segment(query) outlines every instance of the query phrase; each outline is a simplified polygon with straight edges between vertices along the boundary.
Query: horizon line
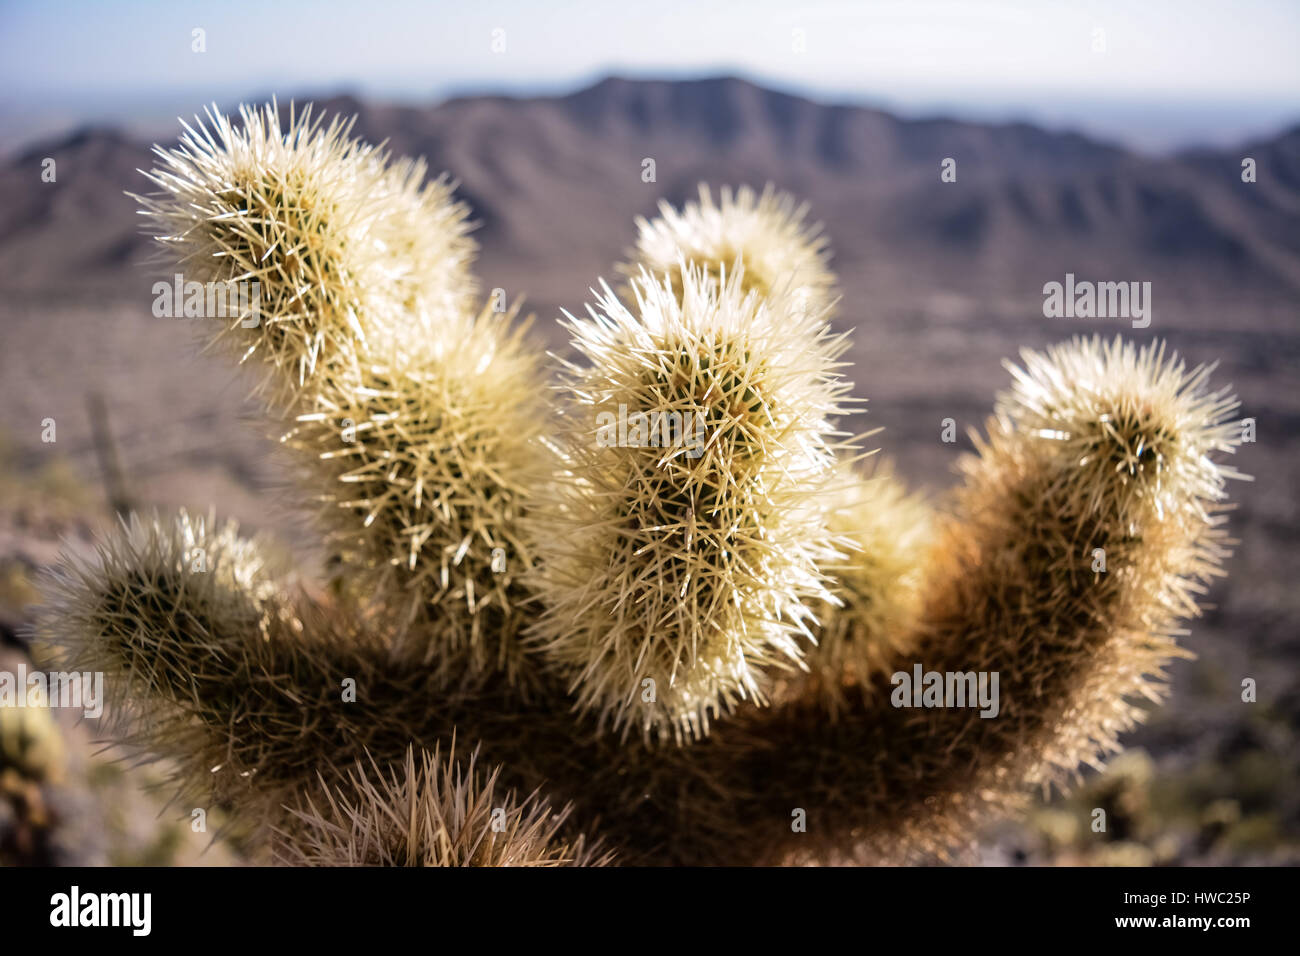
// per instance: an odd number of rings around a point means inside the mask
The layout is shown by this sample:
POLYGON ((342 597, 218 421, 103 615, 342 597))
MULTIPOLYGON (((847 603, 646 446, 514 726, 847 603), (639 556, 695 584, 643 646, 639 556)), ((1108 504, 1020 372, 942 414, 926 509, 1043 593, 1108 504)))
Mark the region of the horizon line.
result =
MULTIPOLYGON (((1118 129, 1106 131, 1078 117, 1053 119, 1034 114, 1043 104, 968 101, 960 103, 937 97, 914 98, 911 105, 867 92, 839 90, 823 85, 805 86, 732 68, 675 72, 665 69, 641 72, 621 68, 605 68, 565 81, 548 80, 520 83, 486 83, 474 80, 449 81, 423 92, 409 88, 411 83, 371 83, 343 80, 329 88, 306 88, 289 96, 271 91, 203 96, 203 107, 222 101, 261 102, 275 96, 286 102, 311 102, 349 98, 368 105, 435 109, 451 103, 480 99, 526 101, 567 99, 611 82, 677 84, 738 82, 766 92, 789 97, 824 107, 849 108, 886 114, 903 123, 950 122, 995 128, 1025 126, 1058 135, 1076 135, 1100 145, 1146 155, 1171 155, 1277 139, 1300 125, 1300 104, 1278 111, 1291 97, 1261 103, 1258 97, 1206 101, 1204 97, 1175 97, 1148 94, 1149 98, 1101 96, 1055 100, 1068 106, 1138 111, 1160 104, 1204 111, 1237 110, 1247 98, 1264 111, 1278 110, 1272 122, 1259 121, 1257 130, 1227 139, 1172 137, 1164 148, 1144 146, 1118 129)), ((126 95, 136 115, 119 117, 96 115, 95 111, 45 127, 33 121, 27 131, 12 134, 0 155, 9 159, 43 143, 70 139, 91 130, 138 135, 186 117, 165 115, 159 106, 149 112, 147 105, 197 95, 192 91, 172 86, 163 92, 139 91, 126 95)), ((22 100, 0 95, 0 119, 37 118, 52 111, 35 107, 28 112, 15 108, 22 100)), ((123 103, 123 91, 94 91, 89 94, 46 90, 46 98, 79 97, 123 103)))

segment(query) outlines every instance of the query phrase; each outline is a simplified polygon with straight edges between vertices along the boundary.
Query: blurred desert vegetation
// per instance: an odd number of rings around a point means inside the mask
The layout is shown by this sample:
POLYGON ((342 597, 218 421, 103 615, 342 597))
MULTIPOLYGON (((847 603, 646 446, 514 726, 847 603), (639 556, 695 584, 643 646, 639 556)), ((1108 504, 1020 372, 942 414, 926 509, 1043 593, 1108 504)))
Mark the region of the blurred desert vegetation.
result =
MULTIPOLYGON (((240 860, 239 837, 223 832, 224 814, 205 808, 204 832, 195 832, 191 809, 171 805, 164 767, 133 765, 104 738, 99 722, 57 708, 0 706, 0 865, 73 865, 158 866, 232 863, 240 860)), ((81 474, 68 459, 56 456, 32 469, 16 467, 12 445, 0 435, 0 628, 0 669, 14 673, 21 662, 31 669, 51 666, 49 656, 31 642, 31 608, 40 597, 34 580, 54 558, 60 546, 87 547, 94 531, 116 519, 105 504, 94 476, 81 474)))

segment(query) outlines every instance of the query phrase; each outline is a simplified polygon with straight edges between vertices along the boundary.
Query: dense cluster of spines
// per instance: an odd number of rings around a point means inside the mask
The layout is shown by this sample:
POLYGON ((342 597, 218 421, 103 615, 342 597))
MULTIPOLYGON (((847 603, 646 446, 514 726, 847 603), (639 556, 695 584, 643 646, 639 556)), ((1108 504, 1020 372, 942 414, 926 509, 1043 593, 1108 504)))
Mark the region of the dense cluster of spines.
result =
POLYGON ((450 316, 440 330, 383 359, 368 354, 338 373, 336 387, 320 390, 282 439, 306 464, 304 484, 319 503, 319 521, 331 550, 331 573, 344 591, 359 598, 385 594, 396 641, 431 662, 437 649, 447 650, 478 673, 500 668, 526 680, 519 629, 531 598, 521 582, 534 561, 521 527, 533 486, 546 476, 549 454, 541 439, 545 418, 537 359, 522 340, 524 326, 486 306, 476 314, 450 316))
POLYGON ((477 754, 462 764, 453 754, 443 761, 438 750, 416 754, 409 748, 403 762, 384 771, 373 762, 358 762, 337 785, 322 783, 318 793, 306 793, 291 813, 291 831, 280 844, 280 859, 289 865, 332 866, 479 867, 492 866, 604 866, 610 862, 610 855, 587 845, 581 837, 568 844, 559 833, 570 810, 553 811, 536 793, 519 802, 513 793, 502 793, 498 785, 499 767, 484 776, 476 766, 477 754))
POLYGON ((832 579, 838 604, 827 602, 817 609, 820 626, 815 647, 807 650, 808 676, 793 681, 784 693, 806 695, 825 704, 831 720, 844 708, 846 694, 859 693, 871 687, 871 680, 899 660, 916 639, 915 624, 921 603, 921 587, 933 520, 931 508, 919 495, 909 493, 888 465, 857 468, 846 465, 838 469, 827 497, 828 527, 842 544, 843 555, 823 568, 832 579))
POLYGON ((634 280, 642 270, 665 276, 680 298, 683 290, 684 270, 698 268, 717 281, 740 264, 742 289, 764 299, 789 297, 788 306, 815 315, 826 315, 834 303, 834 278, 829 268, 828 242, 819 225, 806 223, 807 206, 769 186, 757 194, 747 186, 734 191, 724 186, 716 204, 707 185, 701 184, 698 202, 689 202, 679 211, 666 202, 660 203, 660 216, 652 220, 637 217, 638 236, 631 260, 620 268, 634 280))
POLYGON ((603 863, 584 840, 595 833, 626 862, 754 863, 933 858, 974 840, 979 822, 1022 805, 1025 792, 1099 762, 1162 690, 1179 627, 1227 555, 1221 512, 1235 402, 1156 347, 1082 340, 1023 357, 947 507, 934 514, 884 470, 857 470, 835 419, 848 411, 824 240, 788 196, 742 190, 643 222, 624 295, 605 292, 568 326, 576 348, 548 415, 539 367, 512 316, 475 309, 464 212, 441 181, 348 138, 349 126, 293 117, 283 132, 274 108, 191 131, 151 176, 163 192, 142 203, 196 279, 258 277, 267 311, 258 327, 230 321, 219 333, 267 366, 263 395, 303 467, 303 488, 319 508, 334 588, 316 594, 229 525, 133 518, 90 559, 71 559, 50 578, 40 628, 78 669, 104 670, 131 749, 172 758, 183 793, 211 796, 277 828, 279 858, 298 863, 440 865, 603 863), (896 707, 890 675, 919 665, 928 671, 999 673, 1001 704, 993 719, 970 707, 896 707), (676 442, 629 441, 618 420, 633 415, 654 431, 671 412, 676 442), (488 778, 448 756, 459 738, 496 768, 488 778), (807 813, 807 831, 790 827, 794 809, 807 813))
POLYGON ((840 444, 832 419, 843 411, 847 385, 838 377, 836 359, 845 346, 823 319, 745 291, 743 267, 715 279, 691 263, 681 275, 680 289, 644 273, 634 282, 634 298, 626 305, 607 291, 585 318, 568 321, 582 365, 573 365, 561 388, 569 399, 562 442, 566 475, 554 484, 562 505, 541 516, 539 590, 547 606, 534 632, 544 654, 568 675, 579 706, 613 725, 687 739, 707 733, 710 718, 734 708, 740 700, 766 701, 769 670, 802 661, 801 645, 813 643, 811 603, 832 599, 818 567, 835 554, 820 501, 840 444), (631 439, 616 431, 640 424, 647 435, 631 439))
POLYGON ((209 111, 208 122, 189 126, 176 148, 155 148, 158 166, 147 175, 159 192, 138 198, 153 231, 186 281, 258 283, 257 307, 233 316, 211 316, 207 339, 228 343, 242 361, 256 355, 266 369, 259 388, 275 408, 284 406, 341 357, 345 358, 371 337, 388 338, 403 327, 414 330, 461 304, 473 288, 468 269, 475 252, 463 205, 453 202, 445 179, 425 184, 423 163, 389 164, 387 154, 350 137, 352 122, 291 111, 284 128, 277 106, 244 108, 238 125, 217 111, 209 111))
MULTIPOLYGON (((68 560, 51 578, 46 588, 54 616, 41 627, 82 670, 103 672, 110 697, 106 713, 125 728, 123 743, 139 755, 164 754, 178 759, 187 796, 245 796, 255 774, 258 788, 277 793, 285 782, 296 783, 301 774, 294 764, 313 756, 291 757, 292 743, 309 732, 310 718, 304 718, 306 699, 338 701, 344 678, 362 681, 378 666, 365 661, 377 649, 339 626, 302 613, 307 602, 296 599, 296 585, 268 560, 260 543, 240 537, 233 522, 218 526, 182 513, 173 521, 132 516, 117 535, 105 537, 95 557, 68 560)), ((342 740, 348 715, 341 714, 337 733, 342 740)))
POLYGON ((475 253, 464 205, 453 200, 446 177, 428 181, 423 161, 390 162, 387 154, 350 137, 351 123, 291 111, 284 128, 277 106, 242 110, 237 124, 214 111, 173 149, 157 149, 160 165, 148 176, 161 191, 140 200, 160 242, 171 251, 189 279, 258 282, 261 314, 214 321, 208 338, 232 343, 241 360, 260 357, 264 372, 259 389, 302 468, 302 485, 317 509, 330 552, 330 574, 343 593, 388 609, 394 647, 432 661, 436 649, 452 653, 447 669, 469 668, 479 674, 501 666, 523 679, 522 650, 516 635, 527 596, 518 581, 532 561, 517 525, 535 474, 546 472, 546 449, 536 440, 545 422, 537 357, 526 345, 516 311, 476 305, 469 265, 475 253))

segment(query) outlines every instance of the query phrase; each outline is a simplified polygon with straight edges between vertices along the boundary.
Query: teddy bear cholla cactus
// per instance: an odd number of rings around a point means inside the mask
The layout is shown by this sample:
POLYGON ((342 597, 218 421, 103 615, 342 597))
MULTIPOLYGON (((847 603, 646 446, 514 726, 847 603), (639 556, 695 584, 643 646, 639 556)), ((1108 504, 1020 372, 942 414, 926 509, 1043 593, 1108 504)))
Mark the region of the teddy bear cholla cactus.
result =
POLYGON ((270 368, 260 390, 278 406, 291 399, 318 367, 354 350, 354 344, 452 311, 474 292, 469 267, 477 247, 468 237, 467 208, 450 200, 451 187, 444 178, 425 184, 425 164, 406 160, 390 164, 387 154, 348 136, 353 120, 313 118, 310 106, 300 114, 292 110, 284 132, 274 103, 262 109, 243 107, 238 127, 218 111, 209 111, 208 123, 189 126, 175 149, 155 148, 160 165, 146 175, 162 194, 136 197, 174 262, 193 280, 258 282, 260 294, 257 316, 241 314, 216 338, 230 341, 242 359, 256 352, 270 368), (261 334, 241 337, 238 330, 256 320, 261 334))
POLYGON ((645 269, 657 276, 665 276, 680 299, 683 289, 683 271, 692 265, 717 281, 739 260, 745 268, 738 278, 744 291, 755 291, 762 299, 790 293, 802 310, 815 315, 827 315, 834 303, 834 277, 828 266, 828 243, 819 226, 806 224, 807 206, 769 186, 759 195, 748 187, 721 189, 720 201, 716 204, 707 185, 701 184, 698 201, 687 203, 680 212, 664 201, 660 205, 660 216, 653 220, 637 217, 638 237, 631 261, 620 265, 618 270, 634 279, 645 269))
POLYGON ((519 632, 530 597, 519 582, 532 563, 531 550, 518 525, 531 489, 547 476, 550 455, 538 439, 545 420, 541 407, 545 394, 536 355, 524 345, 522 323, 511 329, 514 310, 502 315, 485 306, 479 311, 442 316, 435 333, 415 333, 407 348, 389 350, 385 358, 365 349, 334 366, 328 379, 317 385, 282 439, 306 465, 302 482, 319 504, 320 524, 332 549, 333 578, 356 595, 389 595, 385 611, 402 644, 420 651, 431 664, 437 648, 454 652, 456 663, 478 672, 502 668, 523 682, 528 679, 519 632))
POLYGON ((534 794, 519 804, 513 794, 497 794, 498 767, 484 779, 475 766, 476 754, 464 766, 451 757, 444 763, 436 749, 417 758, 409 749, 403 763, 387 771, 359 763, 348 775, 340 793, 326 785, 320 810, 309 795, 291 814, 302 831, 286 843, 284 863, 305 865, 348 866, 604 866, 610 862, 610 854, 586 846, 580 836, 571 846, 558 837, 569 810, 554 812, 534 794))
POLYGON ((903 659, 915 640, 914 624, 921 605, 922 559, 930 543, 933 520, 931 509, 919 495, 911 494, 895 476, 889 463, 858 468, 841 463, 832 481, 827 504, 829 528, 845 545, 845 554, 823 566, 842 596, 839 604, 827 602, 816 608, 821 623, 815 647, 806 648, 807 675, 783 682, 777 698, 781 700, 795 693, 824 704, 829 718, 835 720, 846 705, 846 695, 862 693, 885 670, 903 659))
POLYGON ((537 589, 546 596, 546 609, 534 630, 544 655, 568 673, 579 708, 597 713, 599 722, 684 738, 707 734, 710 718, 741 700, 765 703, 767 672, 801 660, 800 645, 813 643, 811 604, 832 599, 818 566, 837 556, 817 494, 832 470, 837 442, 832 417, 843 413, 846 385, 834 372, 845 339, 832 335, 823 315, 793 311, 780 299, 745 293, 744 267, 711 275, 686 262, 675 284, 643 272, 633 284, 634 299, 626 306, 607 289, 588 317, 567 324, 584 364, 572 366, 562 386, 570 401, 561 431, 566 479, 554 482, 559 505, 538 516, 534 534, 540 545, 537 589))
POLYGON ((533 441, 543 423, 538 359, 523 343, 513 309, 500 317, 487 305, 475 313, 469 264, 475 252, 463 204, 453 202, 445 178, 425 184, 423 162, 390 162, 386 154, 349 137, 352 123, 291 111, 284 131, 277 106, 242 109, 238 126, 214 110, 173 149, 156 148, 160 165, 147 175, 162 193, 139 198, 143 211, 180 268, 199 281, 257 281, 260 291, 260 314, 235 316, 201 329, 212 344, 229 344, 241 359, 262 365, 258 393, 304 466, 303 489, 319 507, 335 582, 354 595, 391 594, 385 608, 401 649, 433 661, 433 642, 457 655, 447 672, 504 667, 519 675, 516 632, 527 596, 517 581, 532 561, 514 526, 533 475, 547 472, 543 447, 533 441), (411 633, 412 624, 433 616, 438 626, 411 633))
POLYGON ((1118 747, 1117 734, 1141 718, 1134 697, 1159 698, 1177 627, 1225 555, 1219 507, 1230 472, 1210 457, 1233 449, 1232 401, 1156 349, 1081 340, 1023 359, 945 515, 933 517, 892 481, 834 465, 844 393, 826 317, 824 250, 778 197, 682 215, 641 231, 674 240, 680 255, 667 273, 637 272, 623 302, 606 293, 571 329, 587 362, 565 374, 552 442, 540 407, 508 397, 533 385, 503 378, 530 367, 526 345, 489 320, 468 318, 469 296, 413 293, 406 262, 375 270, 376 248, 419 258, 412 244, 393 243, 388 218, 358 212, 388 203, 396 220, 448 230, 421 248, 464 248, 456 214, 420 206, 415 188, 357 196, 348 175, 381 182, 381 160, 337 132, 293 122, 283 134, 275 112, 245 113, 244 128, 194 136, 147 207, 183 249, 223 250, 245 241, 250 203, 222 205, 222 195, 261 195, 258 234, 290 235, 302 204, 263 187, 297 170, 350 228, 345 242, 315 247, 314 292, 286 267, 260 272, 289 321, 221 331, 283 380, 265 392, 302 456, 307 489, 326 502, 325 532, 336 537, 340 587, 327 595, 258 566, 232 530, 137 519, 92 558, 55 573, 41 627, 78 663, 106 670, 126 698, 126 744, 172 759, 188 796, 214 795, 249 817, 272 819, 281 858, 303 862, 586 861, 584 834, 625 862, 737 863, 918 858, 971 842, 981 819, 1017 808, 1029 787, 1061 779, 1118 747), (519 852, 499 840, 488 855, 458 850, 488 836, 473 772, 437 757, 453 740, 470 741, 502 793, 537 793, 572 808, 553 830, 515 802, 519 852), (889 674, 925 670, 1000 673, 1000 714, 988 720, 971 708, 896 708, 889 674), (696 411, 705 415, 705 450, 602 447, 595 412, 624 403, 631 412, 696 411), (504 591, 484 582, 481 548, 503 541, 522 577, 504 591), (329 424, 346 417, 375 439, 354 452, 329 424), (199 546, 217 562, 196 572, 185 553, 199 546), (782 277, 770 251, 784 244, 793 274, 782 277), (643 677, 657 681, 655 700, 639 697, 643 677), (795 810, 807 814, 806 833, 790 826, 795 810), (312 176, 342 162, 349 174, 312 176), (1100 547, 1107 572, 1091 570, 1100 547))

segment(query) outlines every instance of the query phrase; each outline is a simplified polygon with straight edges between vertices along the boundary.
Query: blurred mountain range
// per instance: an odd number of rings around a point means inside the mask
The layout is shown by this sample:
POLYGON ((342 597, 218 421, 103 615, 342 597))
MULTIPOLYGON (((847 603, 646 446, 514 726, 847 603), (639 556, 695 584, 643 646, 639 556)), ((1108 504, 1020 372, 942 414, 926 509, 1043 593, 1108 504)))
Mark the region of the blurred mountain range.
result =
MULTIPOLYGON (((845 277, 845 321, 857 325, 886 308, 946 290, 1033 307, 1044 283, 1072 272, 1081 279, 1153 281, 1158 322, 1201 327, 1230 304, 1261 303, 1300 291, 1300 128, 1229 151, 1200 150, 1165 159, 1143 157, 1104 143, 1021 124, 989 126, 950 120, 903 120, 878 110, 818 103, 730 78, 656 82, 611 78, 568 96, 525 99, 485 96, 451 100, 429 108, 375 105, 344 96, 317 102, 318 109, 357 116, 356 133, 371 141, 387 141, 394 153, 426 156, 433 171, 450 170, 479 221, 484 286, 525 292, 540 305, 573 304, 631 243, 633 216, 653 213, 660 198, 676 204, 694 196, 698 184, 774 183, 806 199, 827 230, 845 277), (1258 182, 1242 183, 1241 164, 1246 156, 1256 160, 1258 182), (940 163, 956 159, 957 182, 940 182, 940 163), (642 182, 644 159, 655 160, 656 183, 642 182)), ((91 128, 29 150, 0 169, 0 286, 15 292, 65 292, 86 288, 144 296, 141 271, 124 268, 148 250, 126 190, 141 191, 149 185, 136 170, 151 166, 148 144, 130 140, 111 129, 91 128), (58 189, 40 181, 43 158, 57 160, 58 189)))

